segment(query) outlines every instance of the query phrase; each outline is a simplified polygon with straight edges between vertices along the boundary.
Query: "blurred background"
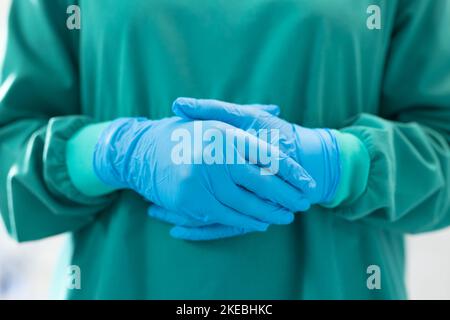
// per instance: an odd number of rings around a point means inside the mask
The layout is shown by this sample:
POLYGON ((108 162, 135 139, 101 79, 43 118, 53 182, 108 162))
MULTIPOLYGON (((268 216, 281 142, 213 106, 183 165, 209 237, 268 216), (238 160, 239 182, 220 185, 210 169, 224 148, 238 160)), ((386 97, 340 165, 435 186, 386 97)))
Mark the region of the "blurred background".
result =
MULTIPOLYGON (((9 238, 1 221, 0 226, 0 299, 45 299, 49 297, 50 286, 55 268, 65 237, 64 235, 43 240, 19 245, 9 238)), ((407 241, 407 282, 410 299, 450 299, 450 229, 416 236, 408 236, 407 241)), ((7 12, 10 0, 0 0, 0 62, 4 54, 7 12)))

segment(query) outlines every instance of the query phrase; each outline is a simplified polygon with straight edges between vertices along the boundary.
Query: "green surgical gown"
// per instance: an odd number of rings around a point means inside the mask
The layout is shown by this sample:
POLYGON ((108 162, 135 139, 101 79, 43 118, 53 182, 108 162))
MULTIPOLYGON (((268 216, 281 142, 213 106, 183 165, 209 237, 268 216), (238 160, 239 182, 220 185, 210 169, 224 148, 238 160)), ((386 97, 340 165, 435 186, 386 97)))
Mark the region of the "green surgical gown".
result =
POLYGON ((450 223, 450 1, 446 0, 161 0, 14 0, 9 17, 7 51, 1 73, 0 102, 0 211, 7 230, 18 241, 34 240, 70 231, 73 250, 69 262, 81 269, 81 289, 68 290, 68 298, 105 299, 109 298, 168 299, 174 298, 241 299, 406 299, 405 278, 404 235, 444 228, 450 223), (66 169, 65 148, 67 140, 84 125, 125 116, 143 116, 153 119, 171 116, 171 103, 178 96, 218 99, 238 103, 271 103, 280 105, 283 119, 309 127, 329 127, 352 133, 361 139, 369 151, 371 162, 367 188, 356 201, 331 209, 316 206, 305 213, 298 213, 294 222, 287 226, 271 226, 267 232, 214 241, 192 242, 177 240, 169 236, 170 226, 147 216, 148 202, 132 191, 125 190, 101 197, 85 197, 71 183, 66 169), (81 30, 67 28, 67 7, 75 3, 81 7, 81 30), (380 7, 381 29, 368 28, 374 12, 367 8, 374 4, 380 7), (372 265, 379 266, 381 289, 370 289, 371 270, 372 265))

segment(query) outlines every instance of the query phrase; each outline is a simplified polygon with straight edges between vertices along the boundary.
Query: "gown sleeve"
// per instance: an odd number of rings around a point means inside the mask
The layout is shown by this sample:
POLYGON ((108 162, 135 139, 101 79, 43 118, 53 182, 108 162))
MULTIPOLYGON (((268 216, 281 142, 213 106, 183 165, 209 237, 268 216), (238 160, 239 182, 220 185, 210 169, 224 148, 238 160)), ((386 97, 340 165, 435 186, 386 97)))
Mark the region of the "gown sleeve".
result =
POLYGON ((334 209, 335 213, 349 220, 359 220, 402 233, 416 233, 439 229, 450 225, 450 27, 450 1, 444 0, 427 1, 419 0, 400 0, 384 74, 383 87, 380 99, 380 116, 361 114, 354 119, 351 125, 341 130, 356 135, 363 141, 369 152, 371 160, 371 167, 366 188, 362 196, 350 203, 342 205, 334 209))
POLYGON ((78 192, 71 182, 67 171, 65 155, 66 142, 77 130, 92 121, 87 117, 80 115, 80 94, 78 70, 78 45, 79 31, 67 29, 66 24, 68 3, 64 0, 21 0, 12 2, 9 16, 5 57, 0 68, 0 212, 7 230, 12 237, 19 241, 34 240, 64 232, 77 230, 94 220, 96 215, 112 201, 113 195, 101 197, 88 197, 78 192))

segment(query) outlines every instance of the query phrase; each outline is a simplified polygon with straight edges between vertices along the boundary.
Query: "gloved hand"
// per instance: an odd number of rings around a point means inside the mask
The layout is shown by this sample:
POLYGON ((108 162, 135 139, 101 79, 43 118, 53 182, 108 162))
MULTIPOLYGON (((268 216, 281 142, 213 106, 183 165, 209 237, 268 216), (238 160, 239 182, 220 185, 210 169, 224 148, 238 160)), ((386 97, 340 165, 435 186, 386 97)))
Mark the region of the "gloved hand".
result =
POLYGON ((307 194, 311 204, 327 204, 333 200, 340 181, 341 169, 339 148, 336 137, 336 131, 328 129, 311 129, 292 124, 278 117, 279 108, 250 105, 240 105, 214 100, 204 100, 188 98, 178 98, 173 105, 173 112, 177 115, 186 119, 211 120, 222 121, 246 131, 251 129, 258 135, 261 129, 279 129, 279 146, 281 151, 285 153, 305 168, 317 183, 317 187, 307 194))
MULTIPOLYGON (((139 118, 124 118, 113 121, 102 133, 95 148, 93 165, 96 175, 106 184, 116 188, 131 188, 156 205, 154 210, 168 210, 189 221, 193 219, 209 227, 208 235, 201 229, 189 234, 189 229, 175 229, 170 232, 175 237, 193 240, 200 240, 228 236, 231 230, 233 234, 266 230, 269 224, 286 224, 292 222, 294 211, 306 211, 311 203, 305 196, 315 185, 314 181, 300 165, 274 147, 239 129, 218 121, 187 121, 177 117, 173 117, 155 121, 139 118), (196 142, 195 123, 201 123, 205 132, 215 130, 225 137, 227 130, 232 130, 239 140, 246 142, 245 151, 254 148, 259 150, 264 149, 278 155, 278 175, 261 175, 260 168, 268 169, 256 159, 250 159, 247 154, 242 154, 236 145, 231 146, 231 150, 236 152, 236 157, 242 159, 232 164, 222 163, 208 164, 201 160, 205 147, 205 141, 196 142), (180 144, 179 137, 195 137, 188 163, 175 163, 174 152, 180 144)), ((223 149, 215 149, 225 159, 225 152, 230 151, 230 146, 225 144, 223 149)))

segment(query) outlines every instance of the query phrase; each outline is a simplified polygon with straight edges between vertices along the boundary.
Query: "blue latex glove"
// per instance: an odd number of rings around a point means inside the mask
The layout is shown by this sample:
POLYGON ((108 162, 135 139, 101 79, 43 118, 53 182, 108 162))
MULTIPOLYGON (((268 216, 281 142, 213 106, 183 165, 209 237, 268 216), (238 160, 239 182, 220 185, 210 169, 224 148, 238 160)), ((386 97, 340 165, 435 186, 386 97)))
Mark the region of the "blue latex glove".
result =
POLYGON ((311 129, 292 124, 278 117, 279 109, 272 106, 266 107, 251 105, 238 105, 215 100, 203 100, 188 98, 178 98, 173 105, 173 110, 176 115, 189 119, 222 121, 244 130, 254 129, 257 133, 260 129, 280 129, 279 148, 285 153, 305 168, 317 183, 317 187, 308 194, 311 204, 326 204, 333 200, 340 180, 340 166, 339 149, 334 131, 327 129, 311 129))
POLYGON ((224 225, 222 224, 206 223, 195 218, 172 211, 167 210, 157 205, 152 205, 149 210, 149 214, 150 216, 173 225, 175 226, 170 230, 170 234, 175 238, 194 241, 203 240, 201 241, 209 240, 213 240, 237 236, 252 232, 252 230, 245 228, 240 228, 224 225))
MULTIPOLYGON (((293 221, 293 212, 308 210, 310 203, 304 194, 316 185, 313 180, 301 166, 283 153, 279 152, 279 170, 277 175, 261 175, 261 165, 254 159, 245 158, 244 164, 177 164, 173 161, 172 152, 179 141, 172 141, 172 134, 180 129, 194 137, 194 122, 174 117, 155 121, 139 118, 126 118, 115 120, 102 132, 94 152, 94 171, 102 182, 116 188, 131 188, 156 205, 156 210, 168 210, 186 218, 199 221, 215 232, 206 233, 201 229, 190 233, 188 229, 175 229, 170 232, 175 237, 192 240, 203 240, 228 236, 231 229, 236 234, 254 231, 265 231, 269 224, 286 224, 293 221)), ((211 129, 217 130, 225 135, 226 130, 237 130, 236 134, 246 136, 246 148, 274 148, 259 139, 220 121, 201 121, 204 131, 211 129)), ((197 160, 205 147, 201 142, 199 146, 195 142, 191 161, 197 160)), ((224 153, 229 149, 215 150, 224 153)), ((231 147, 237 151, 236 146, 231 147)), ((246 156, 238 153, 240 157, 246 156)))

